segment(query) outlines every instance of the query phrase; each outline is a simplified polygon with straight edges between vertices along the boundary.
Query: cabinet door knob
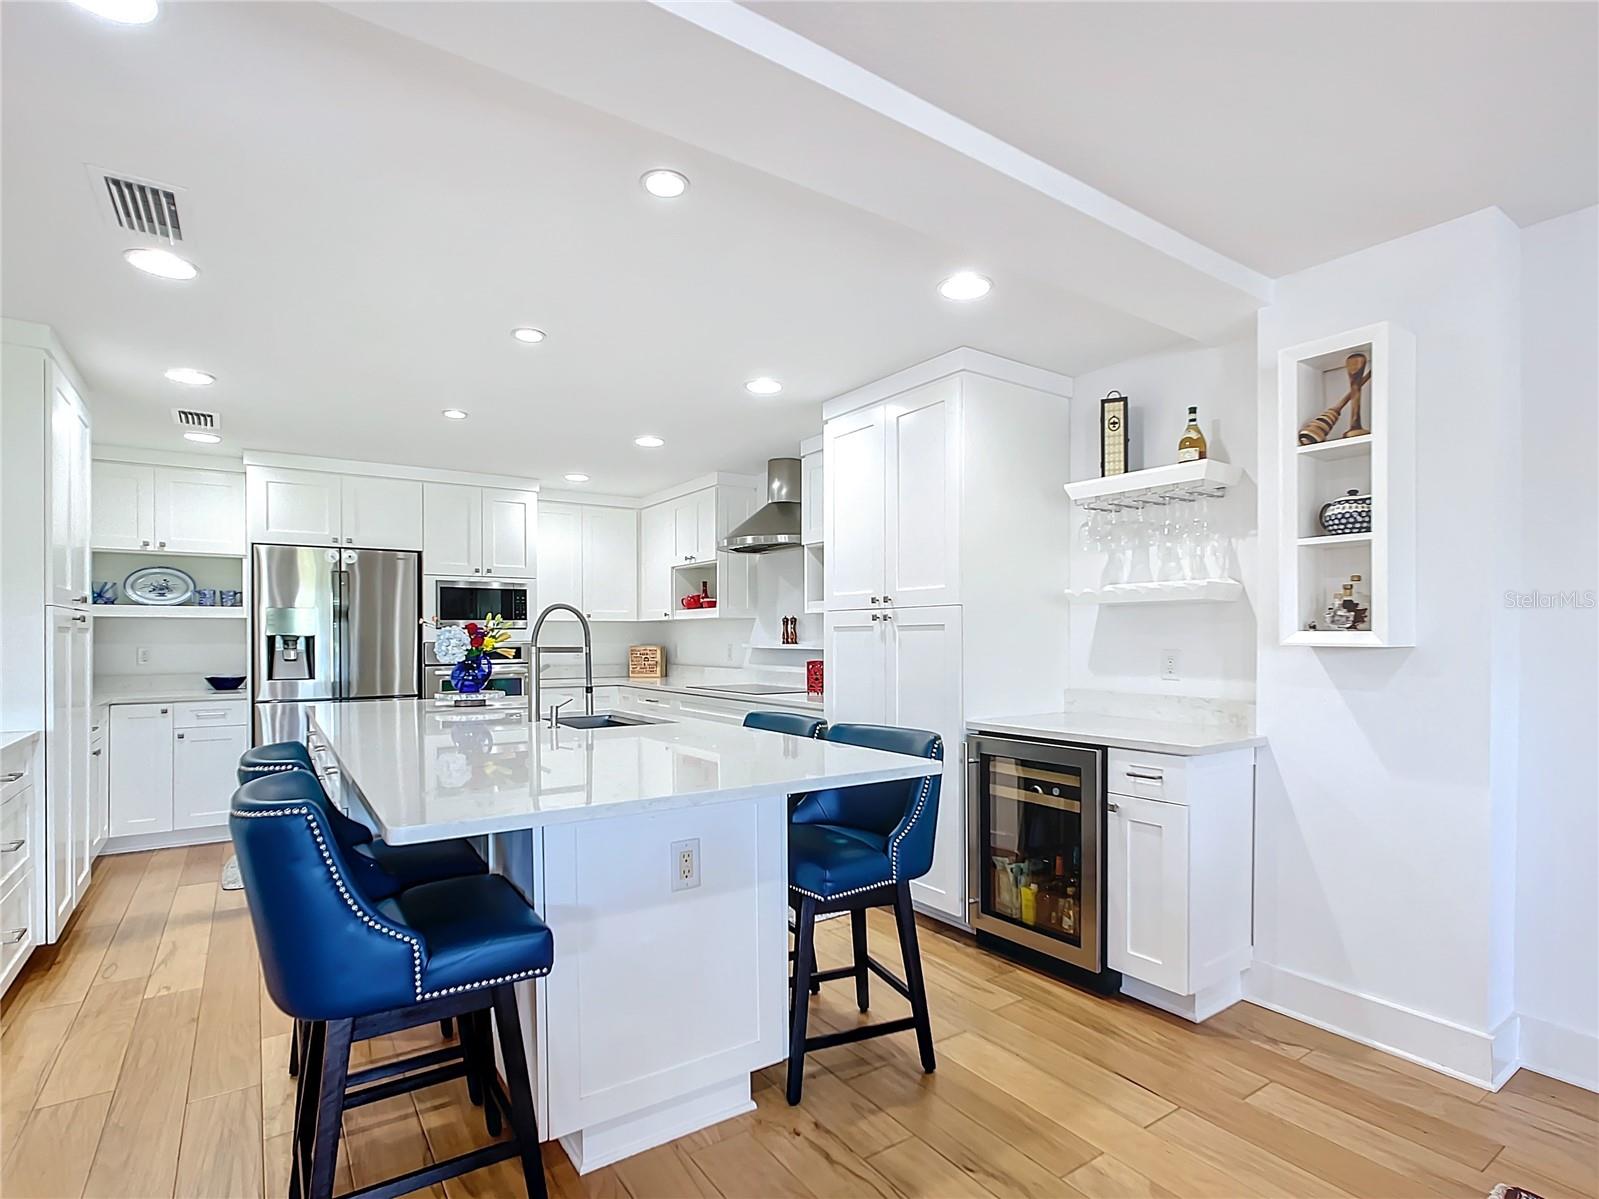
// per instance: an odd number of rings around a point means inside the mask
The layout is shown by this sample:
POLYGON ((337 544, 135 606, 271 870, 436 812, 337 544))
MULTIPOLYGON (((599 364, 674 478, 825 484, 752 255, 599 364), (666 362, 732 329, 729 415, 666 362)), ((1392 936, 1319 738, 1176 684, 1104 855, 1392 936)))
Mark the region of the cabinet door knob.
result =
POLYGON ((880 601, 879 597, 874 595, 870 597, 870 602, 873 604, 878 604, 880 601))
POLYGON ((91 751, 91 756, 95 756, 97 757, 102 755, 102 749, 95 749, 91 751))
POLYGON ((170 712, 168 708, 162 707, 159 714, 166 715, 170 712))
POLYGON ((164 548, 168 547, 166 541, 162 540, 158 542, 158 548, 164 548))
POLYGON ((879 622, 882 618, 881 614, 875 613, 871 615, 871 620, 874 622, 879 622))
POLYGON ((84 623, 88 620, 87 615, 83 614, 71 616, 71 620, 75 622, 84 623))
POLYGON ((345 544, 353 544, 353 537, 345 537, 345 544))
POLYGON ((890 604, 894 602, 891 596, 886 595, 882 597, 882 602, 886 604, 890 604))
POLYGON ((1107 802, 1106 807, 1108 812, 1114 813, 1119 812, 1119 805, 1113 802, 1107 802))
POLYGON ((141 540, 141 548, 148 548, 151 544, 149 540, 145 539, 146 540, 141 540))
POLYGON ((492 568, 485 568, 484 573, 492 575, 492 568))
POLYGON ((181 732, 176 734, 176 739, 185 739, 185 734, 181 732))
POLYGON ((330 543, 336 545, 339 543, 338 537, 330 537, 330 543))

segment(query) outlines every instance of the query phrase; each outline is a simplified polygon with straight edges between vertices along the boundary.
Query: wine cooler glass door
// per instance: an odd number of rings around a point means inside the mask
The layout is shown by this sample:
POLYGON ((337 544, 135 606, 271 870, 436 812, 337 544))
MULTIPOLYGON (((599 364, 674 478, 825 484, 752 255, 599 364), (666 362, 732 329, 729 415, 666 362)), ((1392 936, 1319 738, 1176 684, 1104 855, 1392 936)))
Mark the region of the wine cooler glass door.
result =
POLYGON ((981 750, 974 758, 975 858, 972 878, 978 880, 979 899, 976 927, 1091 970, 1099 969, 1101 799, 1098 751, 977 739, 981 750))

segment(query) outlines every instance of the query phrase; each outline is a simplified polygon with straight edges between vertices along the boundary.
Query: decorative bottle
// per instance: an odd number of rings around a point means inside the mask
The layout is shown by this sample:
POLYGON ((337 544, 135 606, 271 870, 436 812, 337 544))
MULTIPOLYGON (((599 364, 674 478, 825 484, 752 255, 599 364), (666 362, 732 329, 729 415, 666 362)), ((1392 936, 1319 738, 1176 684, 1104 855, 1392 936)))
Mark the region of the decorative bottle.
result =
POLYGON ((1208 456, 1206 440, 1197 420, 1197 406, 1189 406, 1188 411, 1188 422, 1179 441, 1177 459, 1179 463, 1204 459, 1208 456))

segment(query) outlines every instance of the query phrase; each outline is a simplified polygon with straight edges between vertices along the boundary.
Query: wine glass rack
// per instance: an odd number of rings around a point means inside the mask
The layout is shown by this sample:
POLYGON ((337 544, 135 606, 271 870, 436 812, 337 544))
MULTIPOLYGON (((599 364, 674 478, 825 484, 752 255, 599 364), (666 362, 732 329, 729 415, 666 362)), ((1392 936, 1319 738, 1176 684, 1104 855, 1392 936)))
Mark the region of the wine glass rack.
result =
POLYGON ((1090 511, 1113 511, 1191 502, 1201 498, 1220 498, 1244 476, 1241 467, 1211 459, 1203 459, 1066 484, 1065 491, 1078 507, 1090 511))

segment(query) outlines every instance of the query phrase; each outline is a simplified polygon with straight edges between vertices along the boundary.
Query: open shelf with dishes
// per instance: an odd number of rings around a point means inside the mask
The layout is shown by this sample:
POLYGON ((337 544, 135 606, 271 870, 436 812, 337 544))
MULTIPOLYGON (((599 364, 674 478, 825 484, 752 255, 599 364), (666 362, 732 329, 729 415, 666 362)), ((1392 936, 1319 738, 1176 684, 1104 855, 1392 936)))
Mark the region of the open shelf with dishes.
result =
POLYGON ((1286 646, 1393 647, 1414 645, 1414 340, 1408 332, 1385 321, 1285 349, 1279 355, 1279 387, 1274 449, 1280 463, 1279 559, 1280 569, 1279 640, 1286 646))
POLYGON ((244 559, 238 556, 190 554, 168 562, 146 551, 94 550, 91 557, 92 612, 97 616, 131 616, 194 617, 216 619, 245 617, 244 600, 244 559), (135 593, 145 597, 143 601, 134 598, 135 593))

